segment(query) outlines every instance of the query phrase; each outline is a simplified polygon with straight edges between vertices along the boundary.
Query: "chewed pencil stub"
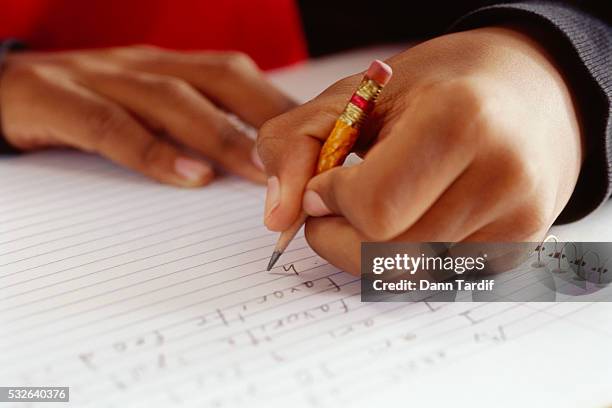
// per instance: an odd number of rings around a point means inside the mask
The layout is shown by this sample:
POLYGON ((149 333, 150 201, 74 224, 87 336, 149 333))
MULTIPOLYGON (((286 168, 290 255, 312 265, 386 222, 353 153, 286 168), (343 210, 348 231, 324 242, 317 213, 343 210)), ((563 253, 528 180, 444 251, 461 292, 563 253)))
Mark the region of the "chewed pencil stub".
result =
POLYGON ((323 146, 320 153, 316 171, 317 174, 342 164, 352 149, 358 137, 360 127, 374 107, 376 100, 383 88, 389 81, 392 75, 392 70, 390 66, 379 60, 375 60, 370 65, 358 88, 351 97, 347 105, 337 121, 332 131, 323 146))

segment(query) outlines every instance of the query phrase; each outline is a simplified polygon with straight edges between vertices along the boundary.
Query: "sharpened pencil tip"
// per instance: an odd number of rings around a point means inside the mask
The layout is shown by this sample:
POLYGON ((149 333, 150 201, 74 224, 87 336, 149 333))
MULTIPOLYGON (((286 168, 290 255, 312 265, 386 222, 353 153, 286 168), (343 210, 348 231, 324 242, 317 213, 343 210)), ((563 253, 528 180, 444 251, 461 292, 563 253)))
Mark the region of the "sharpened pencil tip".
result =
POLYGON ((271 257, 270 258, 267 268, 267 271, 270 271, 274 266, 282 254, 282 252, 280 251, 274 251, 271 257))

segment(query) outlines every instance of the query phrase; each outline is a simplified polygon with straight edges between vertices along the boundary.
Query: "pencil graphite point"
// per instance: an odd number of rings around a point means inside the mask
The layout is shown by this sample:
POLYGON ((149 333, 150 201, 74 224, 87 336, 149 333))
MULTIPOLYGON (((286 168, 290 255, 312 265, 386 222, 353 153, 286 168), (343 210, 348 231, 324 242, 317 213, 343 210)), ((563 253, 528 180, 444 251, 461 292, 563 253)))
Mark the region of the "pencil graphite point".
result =
POLYGON ((270 271, 274 266, 282 254, 282 252, 280 251, 274 251, 271 257, 270 258, 267 268, 267 271, 270 271))

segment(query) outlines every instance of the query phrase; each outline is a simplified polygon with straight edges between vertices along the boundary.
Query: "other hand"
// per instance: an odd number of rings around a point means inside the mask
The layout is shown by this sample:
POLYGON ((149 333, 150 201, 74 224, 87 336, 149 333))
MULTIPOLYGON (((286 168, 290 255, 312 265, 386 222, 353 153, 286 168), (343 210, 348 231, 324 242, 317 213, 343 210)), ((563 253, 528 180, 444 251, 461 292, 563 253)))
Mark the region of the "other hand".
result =
POLYGON ((214 172, 209 161, 252 181, 261 182, 265 179, 253 150, 254 142, 230 120, 225 111, 233 113, 255 128, 293 106, 293 102, 267 82, 254 63, 246 55, 229 52, 180 52, 145 46, 65 52, 29 52, 9 54, 0 79, 0 109, 3 134, 12 145, 25 151, 54 146, 67 146, 101 154, 119 164, 142 173, 164 183, 190 187, 204 185, 212 180, 214 172))

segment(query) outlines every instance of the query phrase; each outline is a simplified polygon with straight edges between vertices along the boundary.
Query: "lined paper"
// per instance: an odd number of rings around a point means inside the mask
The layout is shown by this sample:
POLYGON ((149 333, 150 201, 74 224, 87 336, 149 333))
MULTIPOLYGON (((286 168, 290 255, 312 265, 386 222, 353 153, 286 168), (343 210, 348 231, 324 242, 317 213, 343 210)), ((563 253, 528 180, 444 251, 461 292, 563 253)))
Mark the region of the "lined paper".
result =
POLYGON ((71 405, 80 407, 265 406, 367 406, 387 400, 404 401, 425 406, 448 406, 449 396, 460 406, 513 406, 517 404, 596 407, 612 400, 612 308, 606 303, 360 303, 359 280, 331 266, 311 251, 302 235, 291 244, 278 267, 269 273, 264 270, 277 236, 261 226, 264 189, 228 176, 201 190, 183 190, 157 184, 93 156, 74 152, 47 152, 0 160, 0 385, 71 386, 71 405), (581 387, 577 378, 588 377, 588 386, 581 387))

